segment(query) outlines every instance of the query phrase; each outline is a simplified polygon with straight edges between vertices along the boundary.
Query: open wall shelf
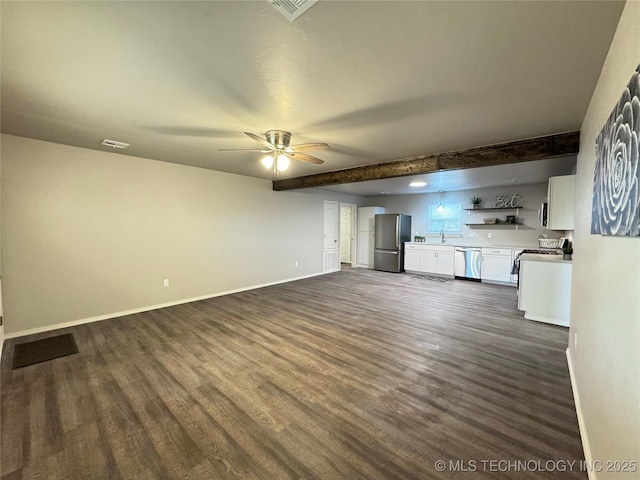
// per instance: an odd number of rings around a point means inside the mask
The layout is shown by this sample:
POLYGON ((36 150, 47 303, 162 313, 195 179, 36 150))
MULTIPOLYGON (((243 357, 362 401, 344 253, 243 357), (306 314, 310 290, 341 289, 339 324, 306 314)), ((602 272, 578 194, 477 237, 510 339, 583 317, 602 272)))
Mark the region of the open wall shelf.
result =
MULTIPOLYGON (((504 220, 497 223, 482 223, 476 222, 464 223, 467 227, 472 228, 493 228, 497 227, 502 228, 515 228, 515 230, 518 230, 518 225, 521 225, 521 223, 517 223, 517 218, 515 223, 505 223, 504 220)), ((523 207, 501 207, 479 208, 466 208, 463 210, 467 211, 469 216, 471 216, 472 212, 485 212, 508 211, 515 211, 516 216, 518 215, 519 211, 523 207)))
POLYGON ((472 228, 486 228, 488 227, 493 228, 497 227, 502 228, 515 228, 515 230, 518 230, 519 223, 510 223, 512 224, 501 222, 503 223, 464 223, 467 227, 472 228))
POLYGON ((517 215, 520 209, 524 208, 522 207, 500 207, 496 208, 492 207, 490 208, 465 208, 464 210, 469 212, 470 215, 472 213, 470 212, 479 211, 487 211, 506 210, 515 210, 517 215))

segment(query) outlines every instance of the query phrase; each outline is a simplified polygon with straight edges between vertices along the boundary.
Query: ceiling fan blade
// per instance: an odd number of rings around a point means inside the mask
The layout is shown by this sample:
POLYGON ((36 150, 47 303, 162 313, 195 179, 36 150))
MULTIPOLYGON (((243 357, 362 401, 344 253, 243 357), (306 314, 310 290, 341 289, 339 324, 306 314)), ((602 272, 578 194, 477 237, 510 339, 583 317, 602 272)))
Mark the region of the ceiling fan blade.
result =
POLYGON ((260 143, 271 151, 272 149, 273 151, 275 147, 265 139, 264 139, 257 135, 249 132, 244 132, 245 134, 254 140, 260 143))
POLYGON ((325 150, 330 149, 329 145, 325 143, 307 143, 303 144, 293 145, 289 147, 294 151, 301 152, 315 150, 325 150))
POLYGON ((288 157, 295 159, 295 160, 299 160, 315 164, 322 164, 325 162, 324 161, 320 159, 303 153, 291 152, 285 152, 284 154, 288 157))

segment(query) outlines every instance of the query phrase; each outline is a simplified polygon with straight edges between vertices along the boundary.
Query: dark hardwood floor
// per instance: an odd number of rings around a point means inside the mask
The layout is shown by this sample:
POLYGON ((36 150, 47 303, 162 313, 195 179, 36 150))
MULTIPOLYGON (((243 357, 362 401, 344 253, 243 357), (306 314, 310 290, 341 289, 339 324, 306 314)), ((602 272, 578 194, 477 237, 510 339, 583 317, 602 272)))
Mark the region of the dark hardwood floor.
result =
POLYGON ((438 281, 353 268, 338 273, 7 341, 2 356, 2 418, 1 451, 2 479, 166 479, 275 479, 588 478, 572 461, 580 462, 583 458, 565 355, 567 329, 524 320, 516 309, 515 288, 460 281, 438 281), (13 344, 68 332, 73 332, 81 353, 12 371, 13 344))

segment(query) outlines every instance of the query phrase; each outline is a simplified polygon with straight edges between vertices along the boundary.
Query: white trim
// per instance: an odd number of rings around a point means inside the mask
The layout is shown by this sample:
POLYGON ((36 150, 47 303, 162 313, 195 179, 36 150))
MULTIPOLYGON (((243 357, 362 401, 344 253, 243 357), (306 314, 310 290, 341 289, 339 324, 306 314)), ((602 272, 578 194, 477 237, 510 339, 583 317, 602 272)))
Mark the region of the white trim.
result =
MULTIPOLYGON (((571 352, 567 347, 566 352, 571 383, 574 399, 580 433, 582 441, 585 458, 587 465, 593 465, 593 458, 587 432, 585 420, 583 414, 580 397, 572 361, 571 352)), ((589 480, 597 480, 596 476, 597 472, 594 469, 586 468, 589 480)))
MULTIPOLYGON (((357 264, 357 257, 356 246, 358 230, 357 213, 358 205, 350 203, 339 202, 339 208, 340 212, 343 207, 351 209, 351 237, 352 237, 350 242, 351 258, 350 267, 355 268, 357 264)), ((339 256, 341 261, 342 255, 342 246, 341 240, 339 244, 339 256)), ((342 235, 341 226, 342 224, 340 219, 339 226, 340 231, 339 233, 340 239, 342 239, 342 235)))
POLYGON ((551 318, 529 313, 530 312, 524 312, 524 318, 531 320, 554 325, 565 327, 569 328, 569 320, 558 319, 556 318, 551 318))
POLYGON ((60 329, 119 317, 158 309, 212 298, 266 287, 313 277, 334 272, 321 272, 283 280, 230 290, 202 296, 196 297, 144 307, 102 315, 80 319, 62 323, 5 334, 4 339, 8 339, 60 329))

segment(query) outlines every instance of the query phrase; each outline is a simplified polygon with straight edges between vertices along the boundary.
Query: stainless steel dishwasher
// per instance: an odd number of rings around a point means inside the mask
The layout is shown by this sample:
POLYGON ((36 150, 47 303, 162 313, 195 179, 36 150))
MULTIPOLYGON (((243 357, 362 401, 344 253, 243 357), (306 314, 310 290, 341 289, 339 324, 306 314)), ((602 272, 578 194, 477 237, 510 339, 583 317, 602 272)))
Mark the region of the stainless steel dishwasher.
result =
POLYGON ((455 247, 455 264, 454 268, 455 274, 455 278, 475 280, 480 282, 481 274, 482 250, 476 247, 455 247))

